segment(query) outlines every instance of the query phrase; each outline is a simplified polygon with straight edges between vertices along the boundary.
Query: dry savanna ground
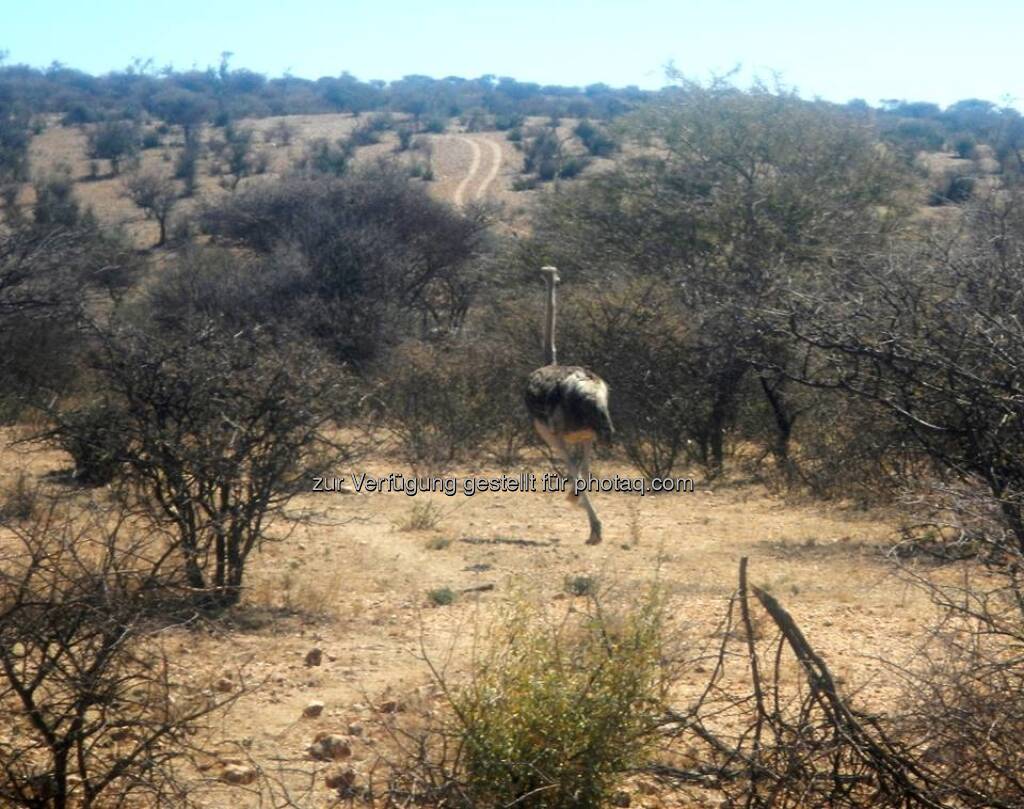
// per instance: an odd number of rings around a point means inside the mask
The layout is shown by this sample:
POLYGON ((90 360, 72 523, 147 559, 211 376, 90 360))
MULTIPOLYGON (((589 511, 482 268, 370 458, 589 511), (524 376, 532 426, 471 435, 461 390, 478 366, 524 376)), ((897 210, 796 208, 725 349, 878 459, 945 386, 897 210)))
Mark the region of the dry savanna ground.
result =
MULTIPOLYGON (((428 163, 434 178, 425 184, 432 196, 460 207, 471 204, 485 204, 495 210, 494 227, 505 234, 527 234, 530 212, 538 196, 553 188, 550 182, 533 189, 514 189, 515 181, 522 177, 524 156, 503 130, 468 132, 454 120, 444 133, 423 133, 415 136, 429 144, 429 159, 417 150, 399 153, 396 130, 381 131, 379 143, 357 148, 355 163, 387 158, 410 165, 415 162, 428 163)), ((99 177, 91 180, 85 128, 60 126, 59 116, 49 116, 46 128, 32 139, 30 147, 31 176, 40 178, 57 166, 68 166, 75 181, 75 191, 84 206, 91 207, 103 225, 124 227, 137 246, 148 247, 156 242, 159 229, 124 195, 124 177, 111 177, 107 163, 101 160, 99 177)), ((266 158, 267 176, 284 173, 299 160, 310 143, 322 138, 332 143, 348 135, 371 116, 346 114, 279 116, 239 120, 236 127, 253 131, 253 152, 266 158), (292 131, 288 144, 279 141, 282 123, 292 131)), ((920 218, 946 224, 954 222, 957 212, 949 207, 925 205, 926 188, 941 186, 943 177, 958 172, 969 163, 947 152, 921 152, 918 161, 923 174, 920 218)), ((228 192, 221 185, 223 177, 213 171, 217 160, 206 151, 199 162, 196 196, 179 201, 171 220, 187 217, 200 202, 228 192)), ((180 128, 172 127, 160 146, 139 152, 141 169, 170 174, 184 144, 180 128)), ((979 145, 976 169, 981 175, 981 188, 998 185, 998 165, 989 146, 979 145)), ((555 132, 570 153, 582 153, 582 146, 572 144, 576 119, 562 119, 555 132)), ((583 175, 591 175, 614 167, 616 159, 593 158, 583 175)), ((19 203, 28 207, 35 201, 32 187, 25 184, 19 203)), ((204 144, 218 137, 216 129, 206 126, 200 136, 204 144)), ((547 119, 536 117, 525 120, 523 130, 547 124, 547 119)), ((619 157, 643 153, 642 148, 626 145, 619 157)), ((393 124, 409 123, 404 115, 393 115, 393 124)), ((253 176, 242 179, 240 187, 264 178, 253 176)))
MULTIPOLYGON (((593 499, 606 528, 603 545, 586 546, 586 517, 557 493, 426 494, 309 492, 291 503, 290 511, 302 518, 281 542, 269 541, 250 564, 243 605, 226 624, 166 631, 181 688, 208 688, 215 692, 246 691, 232 710, 209 734, 222 755, 209 763, 208 776, 216 780, 231 761, 250 760, 267 773, 288 769, 287 780, 313 767, 305 750, 320 731, 351 736, 355 771, 369 768, 378 739, 371 728, 380 708, 401 708, 431 681, 423 656, 448 663, 456 681, 474 640, 511 604, 522 600, 553 609, 572 609, 567 578, 590 576, 611 599, 629 603, 657 579, 668 594, 672 626, 693 658, 712 645, 736 582, 738 560, 749 556, 752 580, 779 598, 839 678, 845 691, 875 708, 891 703, 898 691, 891 663, 902 664, 914 655, 933 612, 926 598, 903 579, 885 552, 896 538, 895 517, 836 504, 786 502, 759 485, 729 480, 697 485, 696 492, 641 496, 630 493, 597 494, 593 499), (449 588, 455 602, 438 606, 428 594, 449 588), (313 719, 302 715, 311 702, 323 702, 323 712, 313 719), (320 665, 308 665, 307 657, 314 648, 322 651, 320 665)), ((423 136, 432 145, 430 194, 459 206, 480 202, 500 207, 502 228, 524 229, 531 200, 543 191, 513 191, 524 158, 503 133, 452 130, 423 136)), ((154 244, 158 229, 124 196, 122 178, 90 179, 85 133, 53 122, 31 142, 31 162, 35 176, 61 163, 70 167, 79 197, 106 225, 123 225, 140 248, 154 244)), ((315 115, 242 121, 255 131, 256 150, 268 154, 268 174, 284 172, 315 138, 342 138, 360 122, 349 115, 315 115), (283 119, 295 132, 289 144, 274 142, 273 133, 283 119)), ((10 445, 15 431, 0 433, 0 486, 7 486, 21 468, 48 486, 47 474, 70 463, 61 453, 10 445)), ((141 165, 169 173, 183 143, 174 130, 161 147, 141 152, 141 165)), ((198 197, 179 202, 180 214, 202 201, 225 193, 205 156, 200 165, 198 197)), ((411 473, 382 454, 336 473, 411 473)), ((677 697, 681 704, 707 682, 707 669, 696 663, 685 672, 677 697)), ((397 135, 389 130, 380 143, 358 149, 359 161, 396 153, 397 135)), ((667 805, 656 789, 637 783, 633 806, 667 805)), ((604 476, 638 474, 622 461, 606 460, 595 470, 604 476)), ((224 787, 234 805, 259 802, 245 787, 224 787)), ((524 468, 540 474, 551 469, 539 452, 524 460, 524 468)), ((502 470, 458 468, 449 476, 496 475, 502 470)), ((951 165, 952 157, 935 155, 928 169, 939 174, 951 165)), ((33 192, 27 186, 21 202, 31 205, 33 192)), ((286 527, 275 525, 269 535, 281 537, 286 527)), ((316 788, 325 800, 328 792, 319 778, 316 788)), ((600 170, 609 161, 596 161, 587 171, 600 170)))
MULTIPOLYGON (((540 190, 514 191, 513 186, 523 167, 523 155, 502 131, 464 132, 454 123, 445 133, 416 135, 430 146, 429 164, 435 179, 425 183, 433 197, 461 206, 477 203, 499 208, 501 227, 510 231, 524 230, 529 206, 540 190)), ((123 226, 140 247, 150 246, 157 240, 157 223, 145 219, 141 211, 124 195, 124 178, 111 176, 106 161, 100 161, 99 177, 91 180, 86 131, 79 127, 64 127, 52 116, 46 129, 31 140, 30 164, 33 177, 43 176, 57 166, 67 166, 76 182, 75 192, 84 206, 91 207, 105 226, 123 226)), ((268 175, 284 172, 300 158, 310 142, 323 138, 332 143, 347 135, 368 117, 346 114, 282 116, 238 121, 237 127, 253 131, 254 152, 266 155, 268 175), (287 144, 274 139, 283 123, 294 133, 287 144)), ((184 143, 179 129, 173 128, 159 147, 140 151, 140 168, 170 174, 184 143)), ((207 153, 200 160, 196 196, 181 200, 176 210, 178 216, 186 215, 202 200, 226 193, 219 177, 210 172, 215 161, 207 153)), ((419 152, 399 154, 396 131, 381 132, 381 142, 357 149, 356 163, 387 157, 406 162, 425 160, 419 152)), ((568 140, 575 122, 566 118, 558 129, 559 137, 568 140)), ((26 185, 19 202, 29 206, 35 200, 30 186, 26 185)), ((598 159, 587 171, 598 171, 613 161, 598 159)), ((201 136, 204 143, 215 137, 215 130, 206 127, 201 136)), ((262 180, 259 176, 243 179, 241 186, 262 180)), ((527 125, 543 123, 540 118, 528 120, 527 125)))
MULTIPOLYGON (((431 680, 424 653, 457 681, 473 645, 511 604, 523 602, 555 610, 574 609, 567 578, 589 576, 611 601, 637 601, 650 583, 659 581, 667 593, 672 628, 688 657, 712 646, 736 581, 738 559, 749 556, 752 580, 775 594, 792 613, 848 692, 878 708, 894 698, 894 678, 884 659, 900 663, 911 658, 931 611, 922 594, 906 585, 882 552, 895 535, 887 517, 836 505, 786 503, 756 485, 735 481, 701 485, 694 492, 653 495, 610 493, 593 496, 607 533, 603 545, 586 546, 586 517, 560 494, 524 493, 434 494, 310 492, 291 503, 290 513, 304 518, 283 542, 269 542, 250 564, 244 604, 225 625, 164 631, 181 688, 227 692, 256 685, 209 734, 221 756, 209 762, 208 776, 216 780, 232 762, 250 761, 267 773, 283 772, 296 789, 315 766, 305 751, 319 731, 351 736, 353 768, 362 776, 373 760, 378 713, 420 699, 431 680), (438 607, 427 594, 446 587, 456 593, 454 603, 438 607), (325 706, 317 718, 303 718, 306 707, 317 700, 325 706), (322 650, 321 665, 307 665, 312 649, 322 650)), ((7 431, 0 469, 26 469, 37 481, 69 462, 59 452, 12 447, 7 431)), ((347 479, 365 471, 371 476, 410 471, 381 457, 335 471, 347 479)), ((708 668, 695 663, 685 670, 677 698, 682 705, 707 682, 708 668)), ((642 780, 632 784, 634 806, 679 805, 642 780)), ((225 800, 258 802, 247 787, 223 786, 225 800)), ((624 464, 609 460, 597 465, 599 475, 636 474, 624 464)), ((540 454, 525 459, 523 469, 541 474, 551 468, 540 454)), ((447 474, 455 477, 500 474, 500 470, 459 468, 447 474)), ((322 800, 328 795, 321 778, 314 778, 322 800)), ((268 533, 280 536, 285 528, 279 524, 268 533)))

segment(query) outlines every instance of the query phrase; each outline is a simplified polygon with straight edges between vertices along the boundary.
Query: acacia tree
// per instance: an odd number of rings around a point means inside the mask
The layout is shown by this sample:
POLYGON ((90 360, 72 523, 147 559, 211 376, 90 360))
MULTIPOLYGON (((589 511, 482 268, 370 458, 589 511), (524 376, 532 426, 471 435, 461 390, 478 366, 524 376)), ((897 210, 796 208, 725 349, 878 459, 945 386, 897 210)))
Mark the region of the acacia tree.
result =
POLYGON ((200 125, 210 116, 213 106, 211 99, 199 93, 179 87, 172 86, 165 89, 153 97, 148 105, 155 114, 171 125, 181 125, 186 144, 193 144, 198 137, 200 125))
MULTIPOLYGON (((935 232, 923 243, 877 257, 868 256, 839 282, 834 279, 792 292, 775 324, 779 333, 807 348, 810 353, 797 378, 811 385, 836 389, 882 405, 904 425, 907 438, 941 475, 975 491, 982 489, 998 515, 1004 532, 985 530, 975 535, 997 545, 1006 540, 1024 552, 1024 321, 1024 194, 999 192, 966 209, 959 228, 935 232)), ((976 502, 963 513, 980 511, 976 502)), ((923 466, 911 469, 918 476, 923 466)))
MULTIPOLYGON (((530 264, 552 263, 565 268, 564 277, 595 280, 632 274, 665 281, 676 292, 680 316, 696 327, 693 350, 706 360, 704 381, 712 395, 705 436, 711 473, 720 471, 724 461, 723 441, 747 375, 760 365, 760 355, 784 350, 784 345, 767 343, 756 313, 772 306, 783 283, 818 274, 842 274, 842 266, 901 224, 903 171, 877 142, 872 131, 836 107, 803 101, 788 92, 757 86, 745 93, 722 81, 703 86, 681 80, 680 86, 632 120, 632 135, 648 148, 646 155, 550 199, 536 218, 536 238, 523 253, 530 264)), ((793 422, 784 386, 770 380, 770 406, 777 410, 779 426, 793 422)), ((785 441, 775 444, 785 453, 785 441)))
POLYGON ((159 237, 155 247, 161 247, 166 243, 167 225, 171 213, 179 198, 179 193, 172 179, 149 172, 135 172, 125 181, 125 193, 136 205, 142 209, 146 218, 155 220, 159 227, 159 237))
POLYGON ((268 524, 302 488, 322 446, 321 428, 333 412, 341 392, 337 377, 312 352, 282 346, 255 328, 234 333, 209 320, 188 323, 177 333, 148 332, 125 325, 96 331, 90 365, 102 383, 103 397, 78 410, 55 414, 59 424, 49 435, 61 445, 91 459, 100 456, 113 470, 113 476, 165 536, 170 550, 180 560, 183 578, 200 603, 217 609, 235 604, 241 596, 246 562, 264 540, 268 524))

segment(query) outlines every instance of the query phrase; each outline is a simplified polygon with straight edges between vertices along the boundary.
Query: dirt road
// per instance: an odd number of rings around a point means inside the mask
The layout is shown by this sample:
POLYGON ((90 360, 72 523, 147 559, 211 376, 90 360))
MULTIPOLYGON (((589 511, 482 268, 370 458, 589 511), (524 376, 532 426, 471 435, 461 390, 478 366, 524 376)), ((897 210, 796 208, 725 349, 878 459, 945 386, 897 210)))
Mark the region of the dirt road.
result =
POLYGON ((490 153, 489 166, 476 190, 472 195, 472 199, 478 201, 483 199, 488 189, 497 177, 501 167, 502 157, 499 144, 490 139, 476 139, 460 136, 458 140, 468 145, 471 150, 472 156, 469 170, 456 189, 453 198, 454 204, 458 207, 463 207, 466 201, 467 191, 474 183, 484 161, 481 143, 486 144, 487 148, 490 153))

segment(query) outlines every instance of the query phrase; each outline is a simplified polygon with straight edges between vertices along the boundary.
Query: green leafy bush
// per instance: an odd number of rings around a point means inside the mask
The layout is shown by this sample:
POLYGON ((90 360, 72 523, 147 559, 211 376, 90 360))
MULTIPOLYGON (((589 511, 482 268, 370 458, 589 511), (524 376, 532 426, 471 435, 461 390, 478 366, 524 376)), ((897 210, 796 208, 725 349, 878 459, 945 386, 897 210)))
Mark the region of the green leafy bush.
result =
POLYGON ((619 611, 609 610, 594 594, 589 594, 586 608, 550 619, 525 606, 513 611, 496 633, 488 657, 477 661, 473 682, 452 696, 464 757, 462 779, 474 806, 518 805, 524 809, 586 808, 606 806, 623 775, 643 761, 654 741, 662 701, 669 677, 663 661, 663 602, 655 589, 636 608, 619 611))
POLYGON ((438 607, 451 605, 455 602, 457 597, 455 592, 450 587, 446 586, 429 590, 427 594, 429 602, 433 605, 438 607))

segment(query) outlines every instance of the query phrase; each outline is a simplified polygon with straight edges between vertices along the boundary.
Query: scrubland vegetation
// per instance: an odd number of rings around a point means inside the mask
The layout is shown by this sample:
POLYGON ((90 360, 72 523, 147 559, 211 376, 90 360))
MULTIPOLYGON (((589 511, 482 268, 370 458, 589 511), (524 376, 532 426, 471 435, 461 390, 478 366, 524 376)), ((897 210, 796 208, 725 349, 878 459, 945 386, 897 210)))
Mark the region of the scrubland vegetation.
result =
MULTIPOLYGON (((349 76, 312 82, 231 69, 226 59, 218 69, 157 75, 146 65, 98 78, 64 68, 0 67, 0 418, 19 458, 47 451, 63 468, 0 469, 0 804, 7 806, 353 805, 540 808, 643 805, 1016 807, 1024 804, 1020 767, 1024 721, 1024 331, 1024 122, 1018 112, 971 99, 945 108, 894 100, 880 108, 804 101, 783 88, 675 81, 663 91, 539 87, 503 78, 362 83, 349 76), (226 632, 260 602, 252 567, 318 518, 304 498, 313 475, 385 457, 420 475, 540 463, 520 398, 524 378, 541 361, 536 268, 557 264, 563 280, 558 340, 563 358, 596 370, 610 383, 616 440, 601 459, 653 478, 694 470, 706 487, 759 487, 784 506, 837 504, 883 514, 898 534, 872 562, 927 596, 911 665, 889 660, 890 693, 875 702, 852 690, 786 608, 787 594, 751 584, 743 561, 732 597, 717 600, 717 628, 701 635, 663 573, 641 585, 587 575, 565 577, 551 601, 509 588, 430 586, 424 612, 464 610, 473 644, 445 661, 424 649, 426 688, 376 705, 371 727, 317 737, 302 765, 278 769, 240 741, 229 756, 214 741, 236 702, 267 685, 238 670, 209 688, 187 684, 188 663, 165 638, 226 632), (456 207, 428 193, 435 139, 449 132, 500 131, 522 151, 517 188, 531 192, 527 231, 513 236, 498 227, 506 211, 482 202, 456 207), (291 166, 272 169, 252 122, 270 116, 341 112, 358 117, 346 138, 303 141, 291 166), (110 176, 160 235, 142 242, 80 202, 82 186, 110 176), (30 172, 32 139, 56 127, 80 128, 89 177, 58 164, 30 172), (362 733, 375 742, 357 768, 341 765, 362 733), (167 150, 162 172, 140 162, 151 149, 167 150)), ((431 532, 459 515, 412 502, 401 532, 431 532)), ((261 131, 264 144, 298 141, 296 125, 284 116, 261 131)), ((458 540, 546 549, 554 543, 497 533, 458 540)), ((435 535, 424 544, 435 557, 450 553, 451 538, 435 535)), ((328 590, 373 572, 345 568, 328 590)), ((626 550, 642 546, 635 524, 626 550)))

